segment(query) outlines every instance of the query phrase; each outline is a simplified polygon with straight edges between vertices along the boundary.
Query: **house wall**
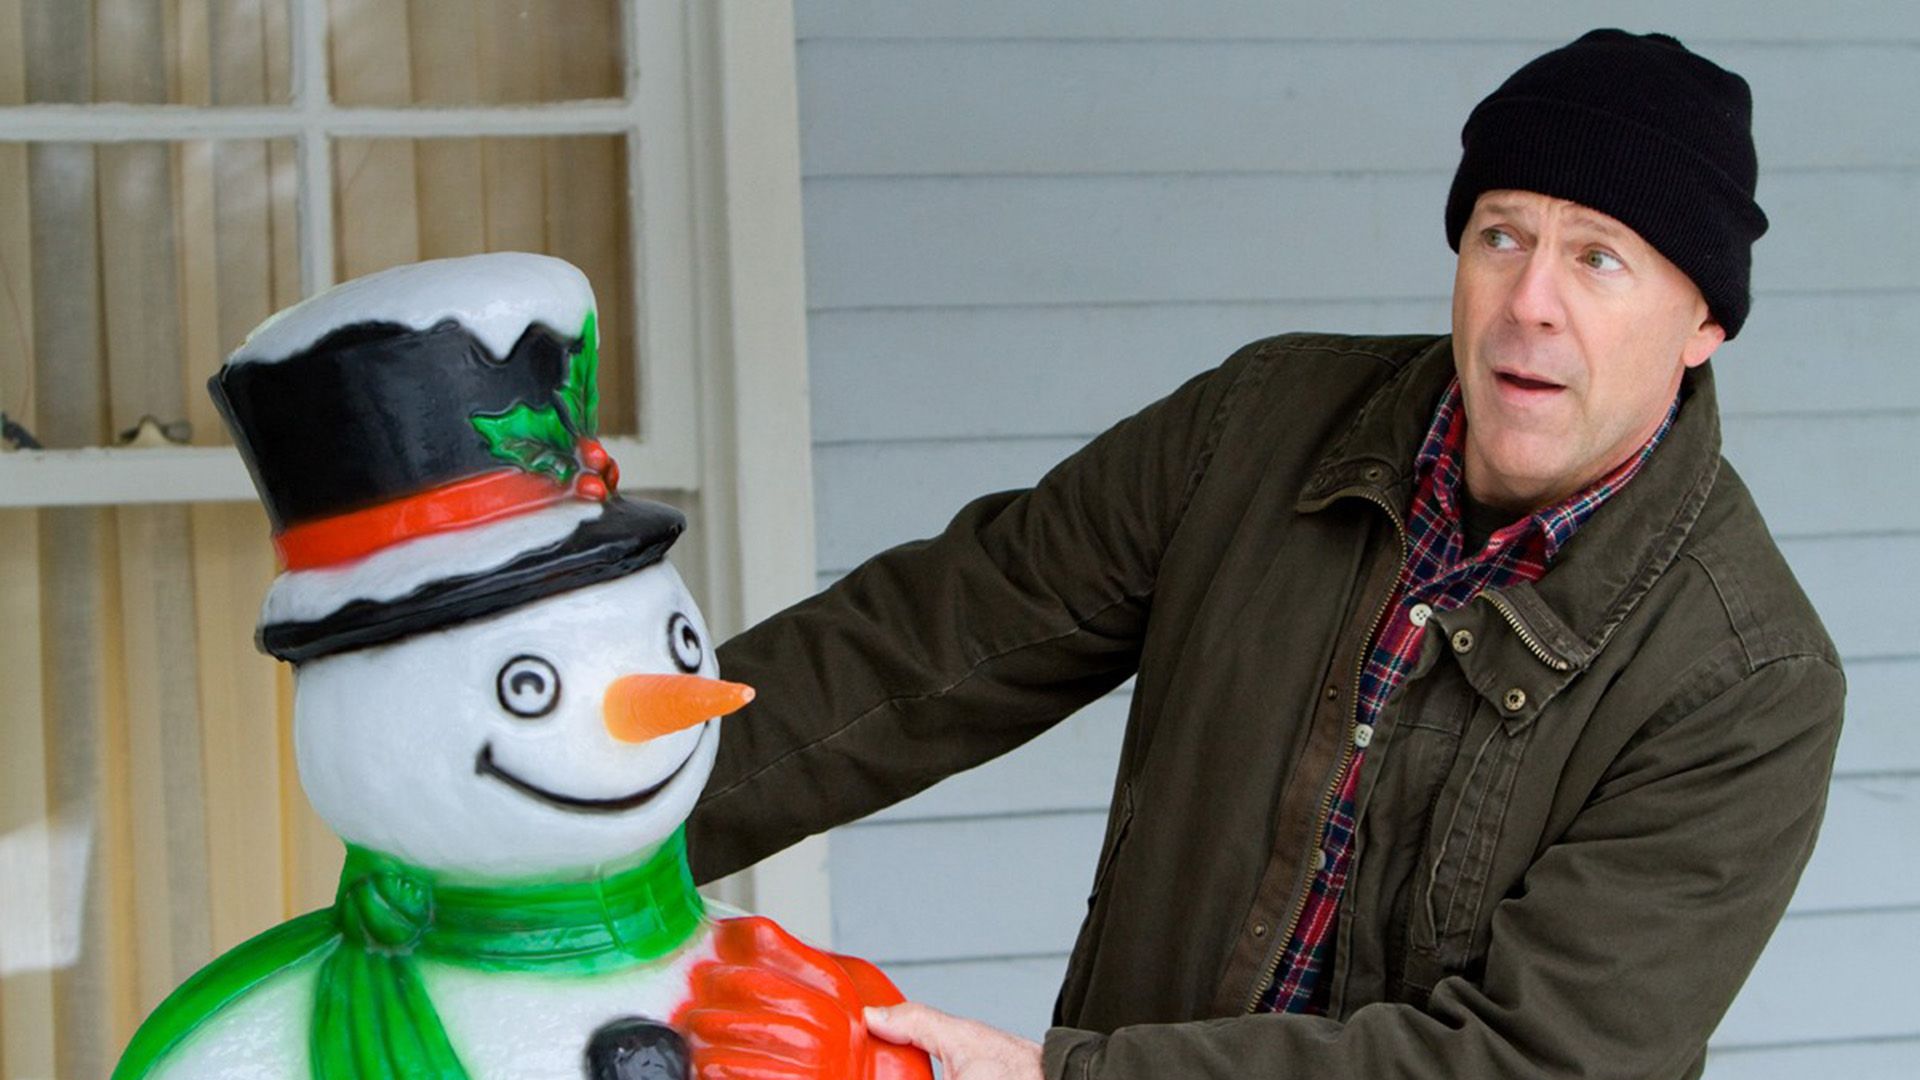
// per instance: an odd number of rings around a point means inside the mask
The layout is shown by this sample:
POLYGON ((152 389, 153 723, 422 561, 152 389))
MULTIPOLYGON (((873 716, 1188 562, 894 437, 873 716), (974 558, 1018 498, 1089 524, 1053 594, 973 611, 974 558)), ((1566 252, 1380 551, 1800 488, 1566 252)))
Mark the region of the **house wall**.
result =
MULTIPOLYGON (((1440 216, 1466 112, 1517 65, 1591 26, 1585 5, 1513 2, 1377 7, 1239 1, 798 0, 797 19, 820 584, 890 544, 934 532, 971 495, 1030 482, 1093 435, 1253 338, 1284 330, 1437 331, 1446 329, 1452 264, 1440 216)), ((1904 974, 1920 967, 1920 724, 1920 637, 1897 582, 1868 568, 1920 564, 1920 377, 1907 352, 1920 336, 1920 128, 1908 120, 1920 86, 1920 8, 1894 3, 1752 4, 1718 0, 1672 12, 1652 2, 1611 6, 1607 20, 1636 30, 1659 26, 1750 79, 1770 234, 1756 247, 1755 310, 1742 336, 1717 356, 1728 448, 1845 656, 1852 691, 1824 838, 1784 924, 1716 1037, 1712 1077, 1911 1076, 1920 1062, 1920 1016, 1904 974)), ((830 836, 835 947, 877 959, 916 997, 1033 1036, 1043 1031, 1089 884, 1127 703, 1126 686, 1015 753, 830 836)))

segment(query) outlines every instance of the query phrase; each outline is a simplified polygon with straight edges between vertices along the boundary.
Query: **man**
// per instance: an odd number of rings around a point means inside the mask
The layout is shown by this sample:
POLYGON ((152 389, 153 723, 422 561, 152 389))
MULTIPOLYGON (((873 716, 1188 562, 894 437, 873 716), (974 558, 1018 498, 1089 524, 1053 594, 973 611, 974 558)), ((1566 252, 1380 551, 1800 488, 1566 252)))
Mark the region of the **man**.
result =
POLYGON ((751 715, 728 727, 714 779, 691 825, 696 874, 713 877, 1010 748, 1137 671, 1138 679, 1093 892, 1044 1047, 912 1004, 871 1015, 872 1031, 937 1053, 955 1077, 1697 1076, 1709 1037, 1783 912, 1815 839, 1839 727, 1844 684, 1833 647, 1733 470, 1721 460, 1710 355, 1747 317, 1750 244, 1762 233, 1747 84, 1668 38, 1598 30, 1523 67, 1472 112, 1445 217, 1457 262, 1451 337, 1286 336, 1256 343, 1100 437, 1028 489, 970 503, 941 536, 881 554, 828 591, 743 634, 720 651, 723 670, 761 689, 751 715))

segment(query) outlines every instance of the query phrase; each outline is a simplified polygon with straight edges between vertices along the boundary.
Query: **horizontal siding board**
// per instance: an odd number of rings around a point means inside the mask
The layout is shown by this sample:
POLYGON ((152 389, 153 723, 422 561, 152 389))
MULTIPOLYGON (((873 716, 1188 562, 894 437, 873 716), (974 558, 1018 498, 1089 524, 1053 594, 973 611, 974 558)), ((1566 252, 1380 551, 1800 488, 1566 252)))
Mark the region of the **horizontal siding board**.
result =
POLYGON ((1844 657, 1908 657, 1920 655, 1920 633, 1903 588, 1890 588, 1879 568, 1913 566, 1920 557, 1920 535, 1785 539, 1779 546, 1844 657))
POLYGON ((1913 838, 1920 837, 1920 774, 1892 777, 1841 778, 1832 784, 1820 839, 1789 908, 1796 913, 1907 907, 1920 908, 1920 859, 1912 858, 1913 838))
MULTIPOLYGON (((810 176, 1384 171, 1451 170, 1458 161, 1460 125, 1480 99, 1541 49, 1533 42, 1024 41, 1003 39, 981 42, 819 42, 802 45, 799 57, 805 173, 810 176)), ((1718 47, 1712 57, 1746 76, 1753 87, 1758 158, 1767 169, 1920 166, 1920 131, 1897 110, 1858 108, 1865 89, 1893 100, 1920 100, 1920 69, 1908 44, 1888 43, 1816 49, 1799 43, 1718 47)))
MULTIPOLYGON (((1440 295, 1429 300, 1152 304, 1137 306, 932 308, 817 312, 809 322, 814 438, 823 443, 921 438, 1091 435, 1170 391, 1187 377, 1217 364, 1246 342, 1288 331, 1359 333, 1446 332, 1448 300, 1440 295)), ((1920 340, 1920 291, 1909 295, 1762 295, 1740 337, 1721 348, 1714 361, 1724 415, 1920 410, 1920 379, 1913 378, 1912 343, 1920 340)))
MULTIPOLYGON (((1269 0, 1195 0, 1171 6, 1162 0, 974 0, 802 0, 796 6, 796 29, 801 40, 835 37, 873 38, 1318 39, 1369 40, 1528 40, 1547 46, 1570 40, 1594 25, 1596 14, 1587 5, 1526 3, 1464 5, 1399 4, 1388 18, 1374 5, 1276 4, 1269 0)), ((1612 25, 1660 27, 1698 46, 1708 40, 1913 41, 1920 35, 1905 7, 1890 0, 1840 0, 1819 4, 1753 4, 1744 0, 1707 0, 1678 6, 1656 0, 1630 0, 1607 5, 1604 18, 1612 25)))
MULTIPOLYGON (((1454 263, 1441 231, 1447 172, 1405 174, 1359 174, 1337 178, 1283 175, 813 179, 804 183, 809 304, 814 310, 935 305, 1427 297, 1447 293, 1454 263)), ((1775 226, 1757 249, 1753 285, 1763 291, 1915 290, 1920 287, 1920 268, 1903 253, 1920 246, 1920 214, 1860 213, 1861 206, 1896 208, 1920 203, 1920 171, 1773 174, 1762 179, 1761 199, 1775 226)))
MULTIPOLYGON (((814 451, 819 560, 825 569, 845 569, 887 546, 939 532, 966 501, 986 492, 1030 485, 1085 443, 1081 437, 902 443, 868 443, 820 446, 814 451), (875 492, 893 493, 885 500, 872 497, 875 492)), ((1920 414, 1857 418, 1834 422, 1788 417, 1734 418, 1727 423, 1727 453, 1754 495, 1775 535, 1784 542, 1836 533, 1920 533, 1920 473, 1904 469, 1882 470, 1875 479, 1882 497, 1862 499, 1855 488, 1833 481, 1854 472, 1862 462, 1896 462, 1911 457, 1920 443, 1920 414)), ((1910 624, 1886 629, 1907 632, 1907 647, 1882 650, 1889 653, 1920 652, 1920 633, 1910 624)))
POLYGON ((1703 1080, 1806 1080, 1810 1077, 1843 1077, 1847 1080, 1909 1080, 1920 1073, 1920 1036, 1851 1043, 1824 1041, 1798 1046, 1773 1046, 1738 1049, 1714 1049, 1710 1053, 1703 1080))
MULTIPOLYGON (((1044 952, 1069 946, 1080 922, 1105 819, 1104 810, 855 825, 833 833, 835 944, 880 961, 925 961, 1044 952)), ((1920 833, 1920 776, 1837 781, 1832 790, 1822 839, 1790 908, 1794 920, 1829 925, 1834 912, 1920 911, 1920 866, 1888 855, 1911 848, 1909 838, 1920 833)))
POLYGON ((888 966, 886 972, 908 997, 958 1015, 968 1017, 1036 1041, 1044 1036, 1066 967, 1067 955, 1064 950, 1056 955, 888 966))
POLYGON ((940 531, 966 501, 988 492, 1032 485, 1054 464, 1080 447, 1084 440, 1051 438, 1024 440, 990 440, 962 443, 866 444, 814 448, 817 557, 823 569, 846 569, 883 548, 940 531))
MULTIPOLYGON (((1920 908, 1795 917, 1784 919, 1713 1040, 1720 1046, 1769 1045, 1818 1040, 1900 1038, 1920 1035, 1920 1013, 1914 1009, 1911 973, 1920 969, 1920 908)), ((1821 1071, 1820 1075, 1848 1075, 1821 1071)))
POLYGON ((1016 817, 844 826, 831 834, 835 947, 882 963, 1063 952, 1069 949, 1083 914, 1106 818, 1100 810, 1016 817))
POLYGON ((1726 418, 1724 425, 1724 455, 1732 462, 1776 536, 1813 535, 1849 532, 1920 532, 1920 470, 1873 468, 1874 463, 1907 461, 1920 451, 1920 411, 1901 414, 1836 417, 1777 415, 1726 418), (1863 466, 1873 471, 1874 497, 1865 499, 1859 485, 1835 480, 1862 475, 1863 466))
MULTIPOLYGON (((1920 772, 1920 655, 1877 661, 1854 661, 1845 666, 1848 684, 1845 724, 1835 766, 1839 775, 1858 775, 1909 772, 1920 772)), ((1907 848, 1911 851, 1920 834, 1908 839, 1907 848)))

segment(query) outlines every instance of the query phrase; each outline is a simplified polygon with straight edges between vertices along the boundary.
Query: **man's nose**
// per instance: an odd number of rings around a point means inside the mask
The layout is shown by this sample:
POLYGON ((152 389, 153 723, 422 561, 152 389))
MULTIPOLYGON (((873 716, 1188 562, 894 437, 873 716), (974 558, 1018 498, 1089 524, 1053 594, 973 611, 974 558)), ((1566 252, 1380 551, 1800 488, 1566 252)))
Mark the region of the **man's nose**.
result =
POLYGON ((1511 317, 1519 324, 1559 329, 1565 322, 1564 291, 1565 284, 1563 270, 1552 253, 1541 249, 1532 251, 1513 283, 1508 302, 1511 317))

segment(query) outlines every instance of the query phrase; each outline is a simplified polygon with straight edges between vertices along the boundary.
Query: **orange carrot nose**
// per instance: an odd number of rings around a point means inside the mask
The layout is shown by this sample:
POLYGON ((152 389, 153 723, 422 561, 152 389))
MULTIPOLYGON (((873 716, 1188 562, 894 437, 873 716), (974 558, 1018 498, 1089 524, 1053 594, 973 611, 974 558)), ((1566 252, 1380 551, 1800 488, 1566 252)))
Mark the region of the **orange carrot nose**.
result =
POLYGON ((608 687, 603 704, 604 720, 609 733, 622 742, 637 743, 674 732, 735 711, 752 700, 756 691, 746 685, 693 675, 673 674, 639 674, 619 678, 608 687))

